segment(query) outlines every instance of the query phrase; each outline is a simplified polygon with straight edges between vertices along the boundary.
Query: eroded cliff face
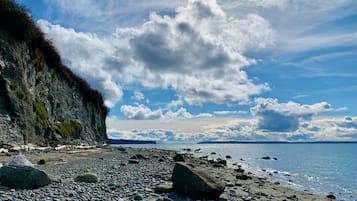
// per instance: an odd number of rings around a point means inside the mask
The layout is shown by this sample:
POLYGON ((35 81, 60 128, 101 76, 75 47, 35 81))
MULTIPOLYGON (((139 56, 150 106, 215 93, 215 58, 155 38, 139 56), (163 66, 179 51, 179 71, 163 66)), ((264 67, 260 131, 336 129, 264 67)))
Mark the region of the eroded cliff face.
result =
POLYGON ((41 56, 35 59, 37 63, 36 65, 30 55, 30 50, 25 43, 12 43, 0 38, 0 88, 1 92, 0 99, 0 143, 11 143, 22 144, 31 142, 37 144, 53 144, 78 142, 91 144, 106 141, 105 111, 96 103, 86 100, 82 91, 75 86, 71 86, 69 82, 58 74, 55 69, 49 67, 41 56))
MULTIPOLYGON (((43 34, 35 27, 29 27, 38 31, 22 38, 21 39, 22 23, 19 31, 17 26, 8 28, 5 24, 7 20, 1 15, 0 27, 0 143, 6 143, 21 144, 32 143, 40 145, 50 145, 74 143, 96 144, 105 142, 107 138, 105 120, 107 113, 107 109, 104 105, 102 96, 98 92, 91 89, 82 79, 75 75, 61 63, 60 58, 52 44, 44 38, 43 34), (21 36, 15 36, 16 32, 21 36)), ((4 0, 8 5, 9 7, 13 6, 11 1, 4 0)), ((30 26, 34 25, 32 21, 29 21, 30 26)), ((3 9, 2 15, 7 8, 3 9)))

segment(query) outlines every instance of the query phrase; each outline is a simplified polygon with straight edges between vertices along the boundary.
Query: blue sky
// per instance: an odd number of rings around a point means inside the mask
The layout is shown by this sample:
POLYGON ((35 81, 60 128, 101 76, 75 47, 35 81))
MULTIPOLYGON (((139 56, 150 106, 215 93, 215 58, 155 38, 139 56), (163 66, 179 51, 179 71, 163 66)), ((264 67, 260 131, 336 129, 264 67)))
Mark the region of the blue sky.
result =
POLYGON ((19 3, 27 7, 36 22, 59 50, 65 64, 103 94, 110 113, 107 119, 107 129, 109 136, 114 138, 147 139, 161 141, 242 140, 357 140, 357 61, 357 2, 352 0, 331 1, 258 0, 207 0, 171 1, 137 0, 133 1, 111 0, 96 1, 92 0, 18 0, 19 3))

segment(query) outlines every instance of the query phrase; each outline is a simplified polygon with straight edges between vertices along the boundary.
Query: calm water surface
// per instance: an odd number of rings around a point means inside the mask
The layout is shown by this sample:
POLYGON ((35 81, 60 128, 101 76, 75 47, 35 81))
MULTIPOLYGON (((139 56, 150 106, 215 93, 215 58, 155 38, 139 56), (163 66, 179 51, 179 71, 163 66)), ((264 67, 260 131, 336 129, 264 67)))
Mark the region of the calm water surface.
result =
POLYGON ((224 157, 228 154, 233 158, 229 160, 229 165, 237 162, 250 171, 257 175, 267 177, 274 181, 278 181, 286 186, 300 190, 305 190, 323 195, 327 195, 329 192, 333 192, 339 200, 357 200, 357 144, 339 144, 334 144, 166 144, 144 145, 120 145, 123 146, 153 148, 176 150, 182 151, 182 148, 201 149, 200 153, 195 153, 196 156, 207 155, 213 158, 218 157, 224 157), (278 161, 270 160, 261 160, 263 156, 277 157, 278 161), (216 152, 216 155, 210 155, 211 152, 216 152), (270 172, 274 176, 269 176, 270 172))

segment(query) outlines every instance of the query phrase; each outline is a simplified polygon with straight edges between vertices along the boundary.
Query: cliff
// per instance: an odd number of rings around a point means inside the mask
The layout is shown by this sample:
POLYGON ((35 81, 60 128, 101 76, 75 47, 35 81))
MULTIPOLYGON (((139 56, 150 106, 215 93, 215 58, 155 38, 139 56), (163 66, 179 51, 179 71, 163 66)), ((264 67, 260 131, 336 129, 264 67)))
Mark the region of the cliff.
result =
POLYGON ((61 62, 61 58, 50 41, 46 40, 43 33, 35 24, 25 9, 10 0, 0 0, 0 7, 0 121, 0 143, 6 143, 21 144, 32 143, 40 145, 51 145, 71 143, 78 143, 95 144, 103 142, 107 139, 105 120, 108 110, 105 106, 101 94, 90 88, 86 82, 74 74, 65 66, 61 62))

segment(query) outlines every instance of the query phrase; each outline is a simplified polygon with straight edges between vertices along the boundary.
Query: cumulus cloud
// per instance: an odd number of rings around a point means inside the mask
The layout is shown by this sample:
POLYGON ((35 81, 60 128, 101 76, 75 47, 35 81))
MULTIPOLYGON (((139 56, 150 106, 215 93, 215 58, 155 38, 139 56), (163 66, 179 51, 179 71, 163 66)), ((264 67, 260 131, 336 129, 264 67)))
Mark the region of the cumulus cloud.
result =
POLYGON ((311 118, 323 112, 331 111, 332 109, 331 105, 326 102, 322 102, 310 105, 303 105, 290 101, 286 103, 278 103, 278 99, 264 98, 258 98, 255 100, 256 106, 251 108, 251 112, 254 117, 258 118, 258 129, 269 131, 284 132, 288 132, 295 131, 299 129, 301 120, 311 120, 311 118))
POLYGON ((168 102, 167 106, 168 109, 175 108, 176 108, 183 105, 183 101, 179 99, 177 100, 172 100, 169 104, 168 102))
POLYGON ((181 108, 176 111, 172 111, 170 109, 169 111, 165 113, 165 118, 168 119, 189 119, 193 117, 193 115, 188 112, 187 111, 185 108, 181 108))
POLYGON ((71 69, 85 79, 90 85, 92 87, 100 91, 104 96, 106 105, 110 107, 114 106, 117 101, 121 99, 123 94, 121 86, 117 84, 110 72, 105 70, 103 64, 107 56, 112 54, 114 50, 110 43, 94 34, 77 32, 73 29, 67 29, 58 25, 54 25, 44 20, 39 20, 38 24, 46 34, 55 44, 65 62, 71 69))
POLYGON ((138 104, 140 105, 125 105, 121 106, 121 111, 125 117, 126 119, 135 120, 157 120, 159 119, 168 121, 175 120, 189 119, 196 118, 209 118, 214 117, 214 115, 207 113, 202 113, 195 115, 194 115, 187 111, 187 109, 182 107, 176 110, 166 109, 168 111, 164 112, 163 112, 161 108, 160 108, 156 110, 152 110, 148 107, 142 104, 138 104))
POLYGON ((137 106, 125 105, 121 106, 121 111, 128 119, 139 120, 153 120, 162 118, 163 115, 161 109, 155 110, 153 111, 149 108, 141 104, 137 106))
POLYGON ((269 90, 268 84, 264 83, 258 84, 253 82, 242 68, 255 63, 253 59, 247 58, 244 54, 248 51, 257 51, 274 45, 275 33, 271 27, 269 22, 259 15, 249 14, 241 18, 228 14, 213 0, 206 1, 200 0, 192 0, 185 6, 177 8, 175 14, 171 16, 163 16, 156 13, 151 13, 148 20, 140 26, 133 28, 118 28, 112 35, 103 37, 92 33, 78 32, 72 29, 53 24, 44 20, 39 20, 38 23, 47 36, 55 43, 70 68, 81 75, 95 88, 104 93, 107 104, 111 106, 122 97, 121 84, 138 83, 145 87, 154 88, 171 88, 185 101, 189 104, 201 104, 208 102, 223 104, 231 102, 248 102, 250 97, 269 90))

